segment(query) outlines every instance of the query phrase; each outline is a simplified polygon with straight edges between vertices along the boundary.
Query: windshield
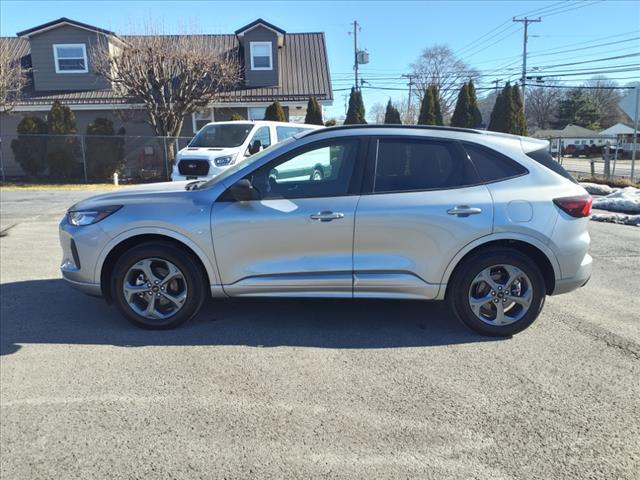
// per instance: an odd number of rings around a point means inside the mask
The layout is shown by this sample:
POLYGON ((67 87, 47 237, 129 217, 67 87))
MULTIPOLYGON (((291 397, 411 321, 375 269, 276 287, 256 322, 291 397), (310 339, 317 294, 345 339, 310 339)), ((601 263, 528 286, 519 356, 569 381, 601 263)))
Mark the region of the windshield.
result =
POLYGON ((267 154, 269 154, 295 141, 295 137, 291 137, 240 161, 228 168, 218 175, 214 177, 198 187, 198 189, 204 189, 229 177, 244 168, 254 163, 259 160, 267 154))
POLYGON ((233 124, 221 124, 207 125, 200 130, 188 145, 190 147, 215 147, 222 148, 237 147, 242 145, 255 125, 248 123, 233 124))

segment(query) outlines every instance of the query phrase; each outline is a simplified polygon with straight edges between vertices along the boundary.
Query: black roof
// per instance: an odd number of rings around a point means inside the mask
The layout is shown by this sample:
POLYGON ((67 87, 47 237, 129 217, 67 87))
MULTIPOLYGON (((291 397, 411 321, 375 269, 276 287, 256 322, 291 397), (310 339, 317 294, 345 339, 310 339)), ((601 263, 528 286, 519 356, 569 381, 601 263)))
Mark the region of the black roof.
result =
POLYGON ((234 32, 237 35, 250 29, 257 25, 261 24, 282 34, 286 34, 286 32, 282 29, 266 21, 261 18, 259 18, 254 21, 240 28, 234 32))
POLYGON ((21 37, 36 32, 40 30, 46 29, 60 23, 66 23, 82 28, 95 31, 103 34, 117 36, 114 32, 70 19, 66 17, 61 17, 61 18, 18 32, 17 32, 16 36, 21 37))

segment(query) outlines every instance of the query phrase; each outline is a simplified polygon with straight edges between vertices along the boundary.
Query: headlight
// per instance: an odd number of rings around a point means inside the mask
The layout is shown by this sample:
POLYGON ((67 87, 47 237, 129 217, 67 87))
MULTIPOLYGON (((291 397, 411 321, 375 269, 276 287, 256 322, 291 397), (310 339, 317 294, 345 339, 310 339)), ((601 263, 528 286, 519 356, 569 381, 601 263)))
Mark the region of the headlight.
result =
POLYGON ((67 211, 68 222, 75 226, 83 226, 96 223, 100 221, 119 210, 123 206, 107 206, 89 210, 67 211))
POLYGON ((223 156, 215 158, 214 162, 216 166, 224 166, 233 164, 235 160, 236 156, 235 154, 233 155, 223 156))

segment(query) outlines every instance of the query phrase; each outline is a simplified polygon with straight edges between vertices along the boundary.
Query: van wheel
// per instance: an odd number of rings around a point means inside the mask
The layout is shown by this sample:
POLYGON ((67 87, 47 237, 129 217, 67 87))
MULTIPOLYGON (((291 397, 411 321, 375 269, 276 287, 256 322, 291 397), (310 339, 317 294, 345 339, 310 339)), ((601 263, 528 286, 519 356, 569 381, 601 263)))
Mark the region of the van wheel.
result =
POLYGON ((455 273, 448 290, 448 298, 453 310, 458 318, 469 327, 479 333, 492 336, 511 336, 525 329, 535 321, 543 307, 546 289, 544 279, 539 269, 531 259, 519 251, 506 248, 479 252, 466 260, 455 273))
POLYGON ((123 254, 115 265, 111 279, 111 290, 115 304, 124 317, 139 327, 150 329, 170 329, 182 324, 194 316, 202 306, 205 294, 205 284, 196 259, 190 254, 168 242, 149 242, 134 247, 123 254))

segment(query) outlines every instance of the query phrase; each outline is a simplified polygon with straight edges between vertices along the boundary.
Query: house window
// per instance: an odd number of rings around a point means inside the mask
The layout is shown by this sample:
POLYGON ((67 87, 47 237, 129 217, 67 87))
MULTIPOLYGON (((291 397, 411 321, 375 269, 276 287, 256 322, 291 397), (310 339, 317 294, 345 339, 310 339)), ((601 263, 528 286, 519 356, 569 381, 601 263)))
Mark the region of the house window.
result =
POLYGON ((54 44, 53 48, 55 68, 56 73, 88 73, 88 66, 86 48, 85 44, 54 44))
POLYGON ((202 127, 209 123, 214 121, 214 115, 213 108, 209 108, 207 109, 195 112, 192 114, 192 118, 193 134, 197 133, 202 127))
POLYGON ((264 120, 266 111, 266 107, 249 107, 248 110, 248 120, 253 120, 251 121, 260 120, 264 120))
POLYGON ((273 70, 272 59, 272 42, 250 42, 251 70, 273 70))

